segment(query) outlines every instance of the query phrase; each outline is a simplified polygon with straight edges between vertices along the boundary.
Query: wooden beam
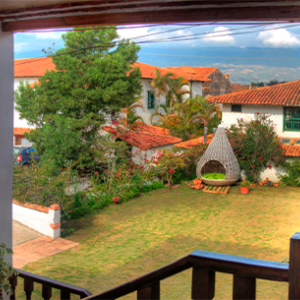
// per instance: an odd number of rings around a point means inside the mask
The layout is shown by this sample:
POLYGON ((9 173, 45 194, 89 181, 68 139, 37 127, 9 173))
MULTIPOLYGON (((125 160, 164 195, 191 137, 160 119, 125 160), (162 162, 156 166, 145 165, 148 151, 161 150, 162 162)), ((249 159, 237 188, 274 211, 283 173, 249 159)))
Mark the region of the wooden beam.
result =
POLYGON ((53 28, 61 28, 98 25, 113 25, 136 24, 163 23, 191 22, 208 21, 244 21, 248 20, 265 21, 300 21, 300 6, 285 6, 273 7, 269 7, 254 7, 224 8, 220 9, 216 8, 206 9, 185 9, 155 10, 148 11, 93 14, 84 14, 76 16, 61 16, 49 18, 37 19, 31 19, 7 22, 2 22, 2 31, 18 31, 42 29, 53 28))

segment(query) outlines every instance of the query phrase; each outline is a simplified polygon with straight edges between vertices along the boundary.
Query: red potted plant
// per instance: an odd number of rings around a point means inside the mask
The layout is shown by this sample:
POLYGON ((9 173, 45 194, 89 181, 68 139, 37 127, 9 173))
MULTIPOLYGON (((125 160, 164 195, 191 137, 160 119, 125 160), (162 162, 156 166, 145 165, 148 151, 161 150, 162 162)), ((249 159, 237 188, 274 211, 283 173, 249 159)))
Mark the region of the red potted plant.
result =
POLYGON ((251 183, 249 182, 251 181, 246 180, 244 181, 242 181, 240 189, 242 195, 243 194, 248 194, 249 192, 249 188, 251 183))

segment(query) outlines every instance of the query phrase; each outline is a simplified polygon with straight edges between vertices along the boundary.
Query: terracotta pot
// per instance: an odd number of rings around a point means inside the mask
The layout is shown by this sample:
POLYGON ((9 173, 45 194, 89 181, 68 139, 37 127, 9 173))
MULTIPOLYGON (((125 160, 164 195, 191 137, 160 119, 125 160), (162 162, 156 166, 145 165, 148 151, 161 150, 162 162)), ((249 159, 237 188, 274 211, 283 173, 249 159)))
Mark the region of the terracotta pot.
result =
POLYGON ((277 183, 272 184, 275 186, 273 187, 279 187, 279 184, 277 183))
POLYGON ((240 188, 241 194, 248 194, 249 192, 249 187, 243 187, 241 186, 240 188))
POLYGON ((263 182, 259 182, 259 185, 262 186, 265 184, 263 182))

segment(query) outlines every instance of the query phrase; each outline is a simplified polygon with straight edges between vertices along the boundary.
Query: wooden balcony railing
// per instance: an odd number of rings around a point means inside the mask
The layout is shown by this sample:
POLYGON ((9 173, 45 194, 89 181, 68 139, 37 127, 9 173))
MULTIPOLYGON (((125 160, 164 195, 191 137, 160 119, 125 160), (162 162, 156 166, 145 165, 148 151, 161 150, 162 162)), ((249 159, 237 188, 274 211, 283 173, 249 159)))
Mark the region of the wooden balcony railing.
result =
POLYGON ((60 291, 60 296, 61 300, 70 300, 72 295, 77 295, 82 299, 93 294, 86 289, 75 286, 51 279, 34 274, 21 270, 17 269, 18 275, 13 277, 11 280, 12 287, 14 292, 10 297, 10 300, 14 300, 17 299, 15 294, 18 281, 18 277, 24 278, 24 291, 25 297, 20 298, 22 299, 31 300, 31 296, 34 289, 34 283, 38 283, 42 285, 42 296, 44 300, 51 299, 52 295, 52 289, 56 289, 60 291))
POLYGON ((289 282, 289 294, 288 299, 293 300, 300 299, 300 233, 296 233, 291 239, 290 248, 290 264, 259 260, 223 254, 201 251, 197 251, 164 267, 139 278, 102 293, 84 298, 85 300, 116 299, 136 291, 138 300, 147 299, 160 299, 160 281, 192 267, 192 276, 191 299, 213 299, 215 291, 215 273, 218 272, 228 273, 233 275, 233 299, 244 299, 251 300, 256 298, 256 279, 263 279, 273 281, 289 282))
POLYGON ((133 292, 137 292, 137 300, 154 299, 160 299, 160 281, 190 268, 192 268, 192 276, 191 299, 213 299, 215 292, 215 273, 218 272, 233 274, 233 294, 232 298, 236 300, 243 299, 251 300, 256 298, 256 279, 260 279, 283 282, 288 282, 289 286, 288 300, 300 300, 300 233, 296 233, 290 240, 290 252, 289 263, 283 263, 259 260, 235 256, 204 251, 197 251, 166 266, 141 277, 100 294, 92 295, 88 290, 33 274, 18 269, 19 274, 11 279, 14 294, 9 298, 12 300, 16 299, 15 291, 17 286, 17 281, 18 277, 24 278, 24 291, 26 295, 26 299, 30 300, 34 287, 34 283, 38 283, 42 285, 42 296, 44 300, 49 300, 52 296, 52 289, 57 289, 61 291, 61 300, 70 300, 72 294, 78 295, 81 299, 90 300, 98 300, 102 299, 111 300, 119 298, 133 292))

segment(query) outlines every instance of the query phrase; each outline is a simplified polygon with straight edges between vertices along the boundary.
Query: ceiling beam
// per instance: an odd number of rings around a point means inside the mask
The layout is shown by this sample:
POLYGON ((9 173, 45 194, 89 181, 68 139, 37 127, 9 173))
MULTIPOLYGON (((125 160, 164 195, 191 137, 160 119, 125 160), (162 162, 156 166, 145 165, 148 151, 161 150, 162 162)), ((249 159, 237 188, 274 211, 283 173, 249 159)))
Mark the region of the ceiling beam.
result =
POLYGON ((193 22, 208 21, 247 21, 251 20, 262 21, 300 21, 300 6, 290 6, 268 7, 264 6, 262 7, 253 7, 225 8, 193 9, 187 8, 163 10, 156 10, 154 9, 146 11, 109 13, 93 14, 86 13, 74 16, 61 16, 38 19, 30 19, 5 22, 2 23, 2 31, 20 31, 41 29, 54 28, 60 28, 84 26, 99 25, 113 25, 136 24, 163 23, 193 22))

